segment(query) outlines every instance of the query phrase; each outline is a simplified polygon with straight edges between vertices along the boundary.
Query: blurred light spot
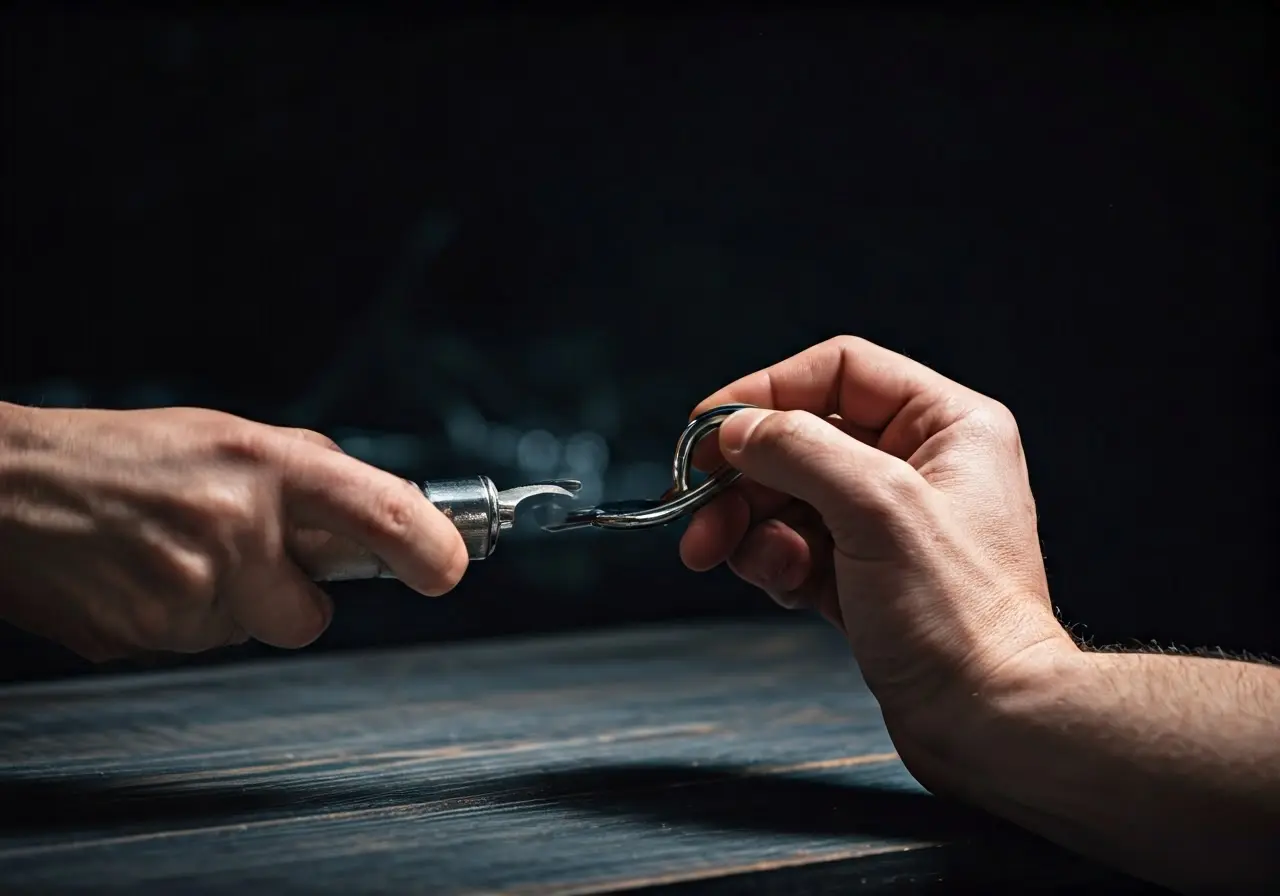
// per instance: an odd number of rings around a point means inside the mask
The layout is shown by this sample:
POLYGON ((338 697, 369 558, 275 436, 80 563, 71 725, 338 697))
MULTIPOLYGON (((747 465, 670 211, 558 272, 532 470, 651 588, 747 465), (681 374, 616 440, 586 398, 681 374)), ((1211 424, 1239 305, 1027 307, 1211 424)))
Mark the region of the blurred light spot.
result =
POLYGON ((366 435, 352 435, 339 440, 339 446, 344 452, 358 459, 372 463, 376 450, 376 445, 374 439, 366 435))
POLYGON ((87 406, 89 396, 88 392, 70 380, 54 380, 42 384, 36 391, 36 399, 34 403, 40 406, 49 407, 74 408, 87 406))
POLYGON ((368 431, 338 436, 336 440, 343 451, 356 458, 383 469, 403 473, 421 468, 429 454, 428 443, 416 435, 396 433, 373 433, 368 431))
POLYGON ((568 469, 576 473, 601 473, 608 467, 609 451, 607 443, 603 437, 595 432, 577 432, 567 440, 564 452, 564 460, 568 469))
POLYGON ((572 471, 571 475, 565 478, 577 478, 581 483, 581 488, 576 494, 575 500, 570 503, 566 501, 566 507, 584 507, 600 503, 604 498, 604 490, 603 477, 599 471, 586 471, 582 472, 572 471))
POLYGON ((427 454, 425 442, 421 438, 411 435, 394 434, 386 436, 379 440, 378 449, 377 465, 386 469, 402 471, 418 467, 422 464, 427 454))
POLYGON ((489 435, 488 426, 482 415, 472 407, 462 406, 453 409, 448 415, 446 427, 450 440, 455 449, 465 452, 479 454, 485 451, 489 435))
POLYGON ((620 500, 658 498, 670 487, 670 470, 655 462, 641 462, 627 465, 619 470, 616 477, 617 487, 617 496, 620 500))
POLYGON ((520 438, 516 448, 517 465, 524 471, 532 475, 549 476, 558 462, 560 454, 560 444, 554 435, 544 430, 536 429, 526 433, 520 438))
POLYGON ((583 411, 583 416, 585 424, 595 431, 611 436, 617 433, 621 424, 621 404, 612 393, 603 391, 592 394, 587 398, 583 411))
POLYGON ((487 434, 487 443, 485 447, 485 452, 491 461, 495 463, 509 466, 514 463, 520 435, 514 428, 502 425, 489 427, 487 434))

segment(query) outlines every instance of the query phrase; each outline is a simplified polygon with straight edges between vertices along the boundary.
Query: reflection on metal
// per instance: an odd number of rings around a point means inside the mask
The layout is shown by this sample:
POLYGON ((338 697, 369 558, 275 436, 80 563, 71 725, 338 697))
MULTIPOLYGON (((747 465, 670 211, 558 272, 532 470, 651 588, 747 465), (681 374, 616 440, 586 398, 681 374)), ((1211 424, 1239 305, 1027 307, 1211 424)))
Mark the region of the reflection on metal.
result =
POLYGON ((530 500, 554 497, 572 499, 582 484, 573 480, 549 480, 499 491, 487 475, 454 479, 428 480, 421 485, 424 495, 451 520, 461 533, 471 560, 488 558, 496 547, 500 534, 514 527, 518 505, 530 500))
POLYGON ((740 477, 739 471, 723 465, 696 487, 691 487, 690 480, 693 453, 700 441, 720 426, 724 419, 736 412, 752 406, 744 404, 727 404, 711 409, 696 417, 687 425, 678 442, 673 460, 671 488, 661 497, 655 500, 622 501, 569 511, 562 519, 544 522, 543 529, 550 532, 559 532, 588 527, 628 530, 663 526, 691 514, 709 502, 740 477))
MULTIPOLYGON (((429 480, 421 485, 424 495, 455 525, 462 537, 470 560, 486 559, 494 552, 500 535, 514 526, 518 507, 529 500, 549 498, 572 498, 581 484, 572 480, 546 481, 499 491, 486 475, 453 479, 429 480)), ((374 578, 396 578, 395 574, 378 557, 360 548, 343 555, 329 555, 314 559, 307 570, 315 581, 344 581, 374 578)))

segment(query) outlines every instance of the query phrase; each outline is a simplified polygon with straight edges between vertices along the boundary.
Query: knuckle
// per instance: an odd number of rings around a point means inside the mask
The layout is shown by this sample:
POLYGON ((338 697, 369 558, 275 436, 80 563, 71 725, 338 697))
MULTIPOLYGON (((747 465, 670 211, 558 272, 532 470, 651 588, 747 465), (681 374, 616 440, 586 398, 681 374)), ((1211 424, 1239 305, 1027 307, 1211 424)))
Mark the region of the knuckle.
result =
POLYGON ((867 340, 857 336, 847 334, 843 334, 831 338, 828 343, 842 352, 857 352, 865 349, 869 344, 867 340))
POLYGON ((178 592, 187 603, 206 606, 213 604, 219 585, 220 578, 218 561, 208 553, 201 551, 187 551, 170 552, 166 559, 167 571, 178 592))
POLYGON ((218 530, 231 529, 237 531, 254 527, 259 519, 259 504, 255 490, 249 482, 235 478, 223 480, 203 480, 192 496, 192 500, 200 515, 218 530))
POLYGON ((969 412, 964 419, 965 426, 978 437, 1000 445, 1015 446, 1020 444, 1020 433, 1016 417, 1008 407, 999 401, 988 399, 969 412))
POLYGON ((273 432, 267 427, 237 418, 231 418, 219 422, 215 439, 219 456, 234 463, 265 464, 274 456, 275 441, 273 432))
POLYGON ((304 428, 295 427, 288 430, 290 434, 297 438, 334 451, 342 451, 337 442, 331 438, 319 432, 304 428))
POLYGON ((415 533, 419 516, 420 503, 423 499, 421 493, 415 489, 411 490, 410 483, 398 480, 382 489, 372 506, 373 510, 369 522, 373 534, 379 537, 397 541, 408 541, 415 533))
POLYGON ((134 604, 131 615, 131 640, 134 646, 147 650, 162 650, 168 648, 173 627, 173 614, 170 607, 165 602, 158 600, 141 600, 134 604))
POLYGON ((270 506, 264 505, 256 483, 251 478, 232 475, 224 479, 206 479, 193 484, 185 496, 185 519, 180 531, 157 537, 164 577, 186 605, 207 607, 216 606, 225 578, 247 564, 278 553, 282 545, 281 530, 270 506))
POLYGON ((787 410, 771 414, 759 423, 758 430, 760 437, 767 441, 776 442, 792 442, 805 439, 809 431, 811 415, 803 411, 787 410))
POLYGON ((887 457, 888 461, 878 477, 878 486, 873 497, 873 509, 886 516, 892 515, 905 508, 916 507, 923 503, 926 490, 926 482, 907 462, 887 457))
POLYGON ((223 480, 204 480, 198 484, 188 498, 195 529, 194 552, 178 559, 179 577, 193 588, 204 582, 215 585, 219 570, 238 567, 247 557, 275 551, 276 528, 271 525, 269 509, 264 506, 255 483, 250 479, 233 476, 223 480))

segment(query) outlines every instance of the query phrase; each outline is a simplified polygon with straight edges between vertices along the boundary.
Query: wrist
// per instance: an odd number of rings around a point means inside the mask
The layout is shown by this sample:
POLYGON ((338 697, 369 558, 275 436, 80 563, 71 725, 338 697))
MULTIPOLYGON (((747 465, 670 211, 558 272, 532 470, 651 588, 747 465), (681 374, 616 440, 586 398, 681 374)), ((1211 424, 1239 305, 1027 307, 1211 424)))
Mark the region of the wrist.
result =
POLYGON ((1091 655, 1079 648, 1064 631, 1061 637, 1052 636, 1025 649, 985 676, 965 683, 930 707, 924 708, 895 732, 901 756, 916 777, 932 791, 963 796, 993 785, 1003 769, 1025 746, 1018 734, 1029 726, 1054 725, 1053 718, 1071 716, 1074 696, 1087 691, 1083 681, 1090 675, 1091 655))

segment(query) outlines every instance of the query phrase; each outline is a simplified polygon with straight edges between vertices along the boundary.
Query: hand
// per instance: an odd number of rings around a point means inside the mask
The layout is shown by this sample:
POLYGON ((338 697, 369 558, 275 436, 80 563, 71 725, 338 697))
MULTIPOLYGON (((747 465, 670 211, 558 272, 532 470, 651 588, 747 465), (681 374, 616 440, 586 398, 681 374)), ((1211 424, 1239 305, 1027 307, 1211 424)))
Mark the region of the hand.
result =
POLYGON ((699 449, 696 466, 709 470, 723 459, 744 473, 739 485, 696 514, 681 542, 682 559, 693 570, 707 570, 727 560, 732 571, 788 607, 815 609, 843 631, 897 741, 953 715, 961 718, 973 695, 1015 684, 1024 665, 1043 652, 1077 649, 1051 608, 1027 472, 1015 419, 1002 405, 899 355, 854 337, 837 337, 725 387, 700 403, 694 414, 728 402, 746 402, 767 409, 739 411, 722 423, 717 448, 710 439, 699 449))
POLYGON ((305 574, 310 564, 336 553, 373 552, 406 584, 429 596, 446 592, 458 582, 467 567, 467 554, 459 531, 410 483, 351 458, 319 433, 268 426, 210 410, 182 408, 130 411, 35 409, 0 404, 0 614, 16 625, 56 641, 96 662, 149 651, 197 652, 253 638, 278 647, 303 647, 323 633, 332 616, 332 602, 305 574))

